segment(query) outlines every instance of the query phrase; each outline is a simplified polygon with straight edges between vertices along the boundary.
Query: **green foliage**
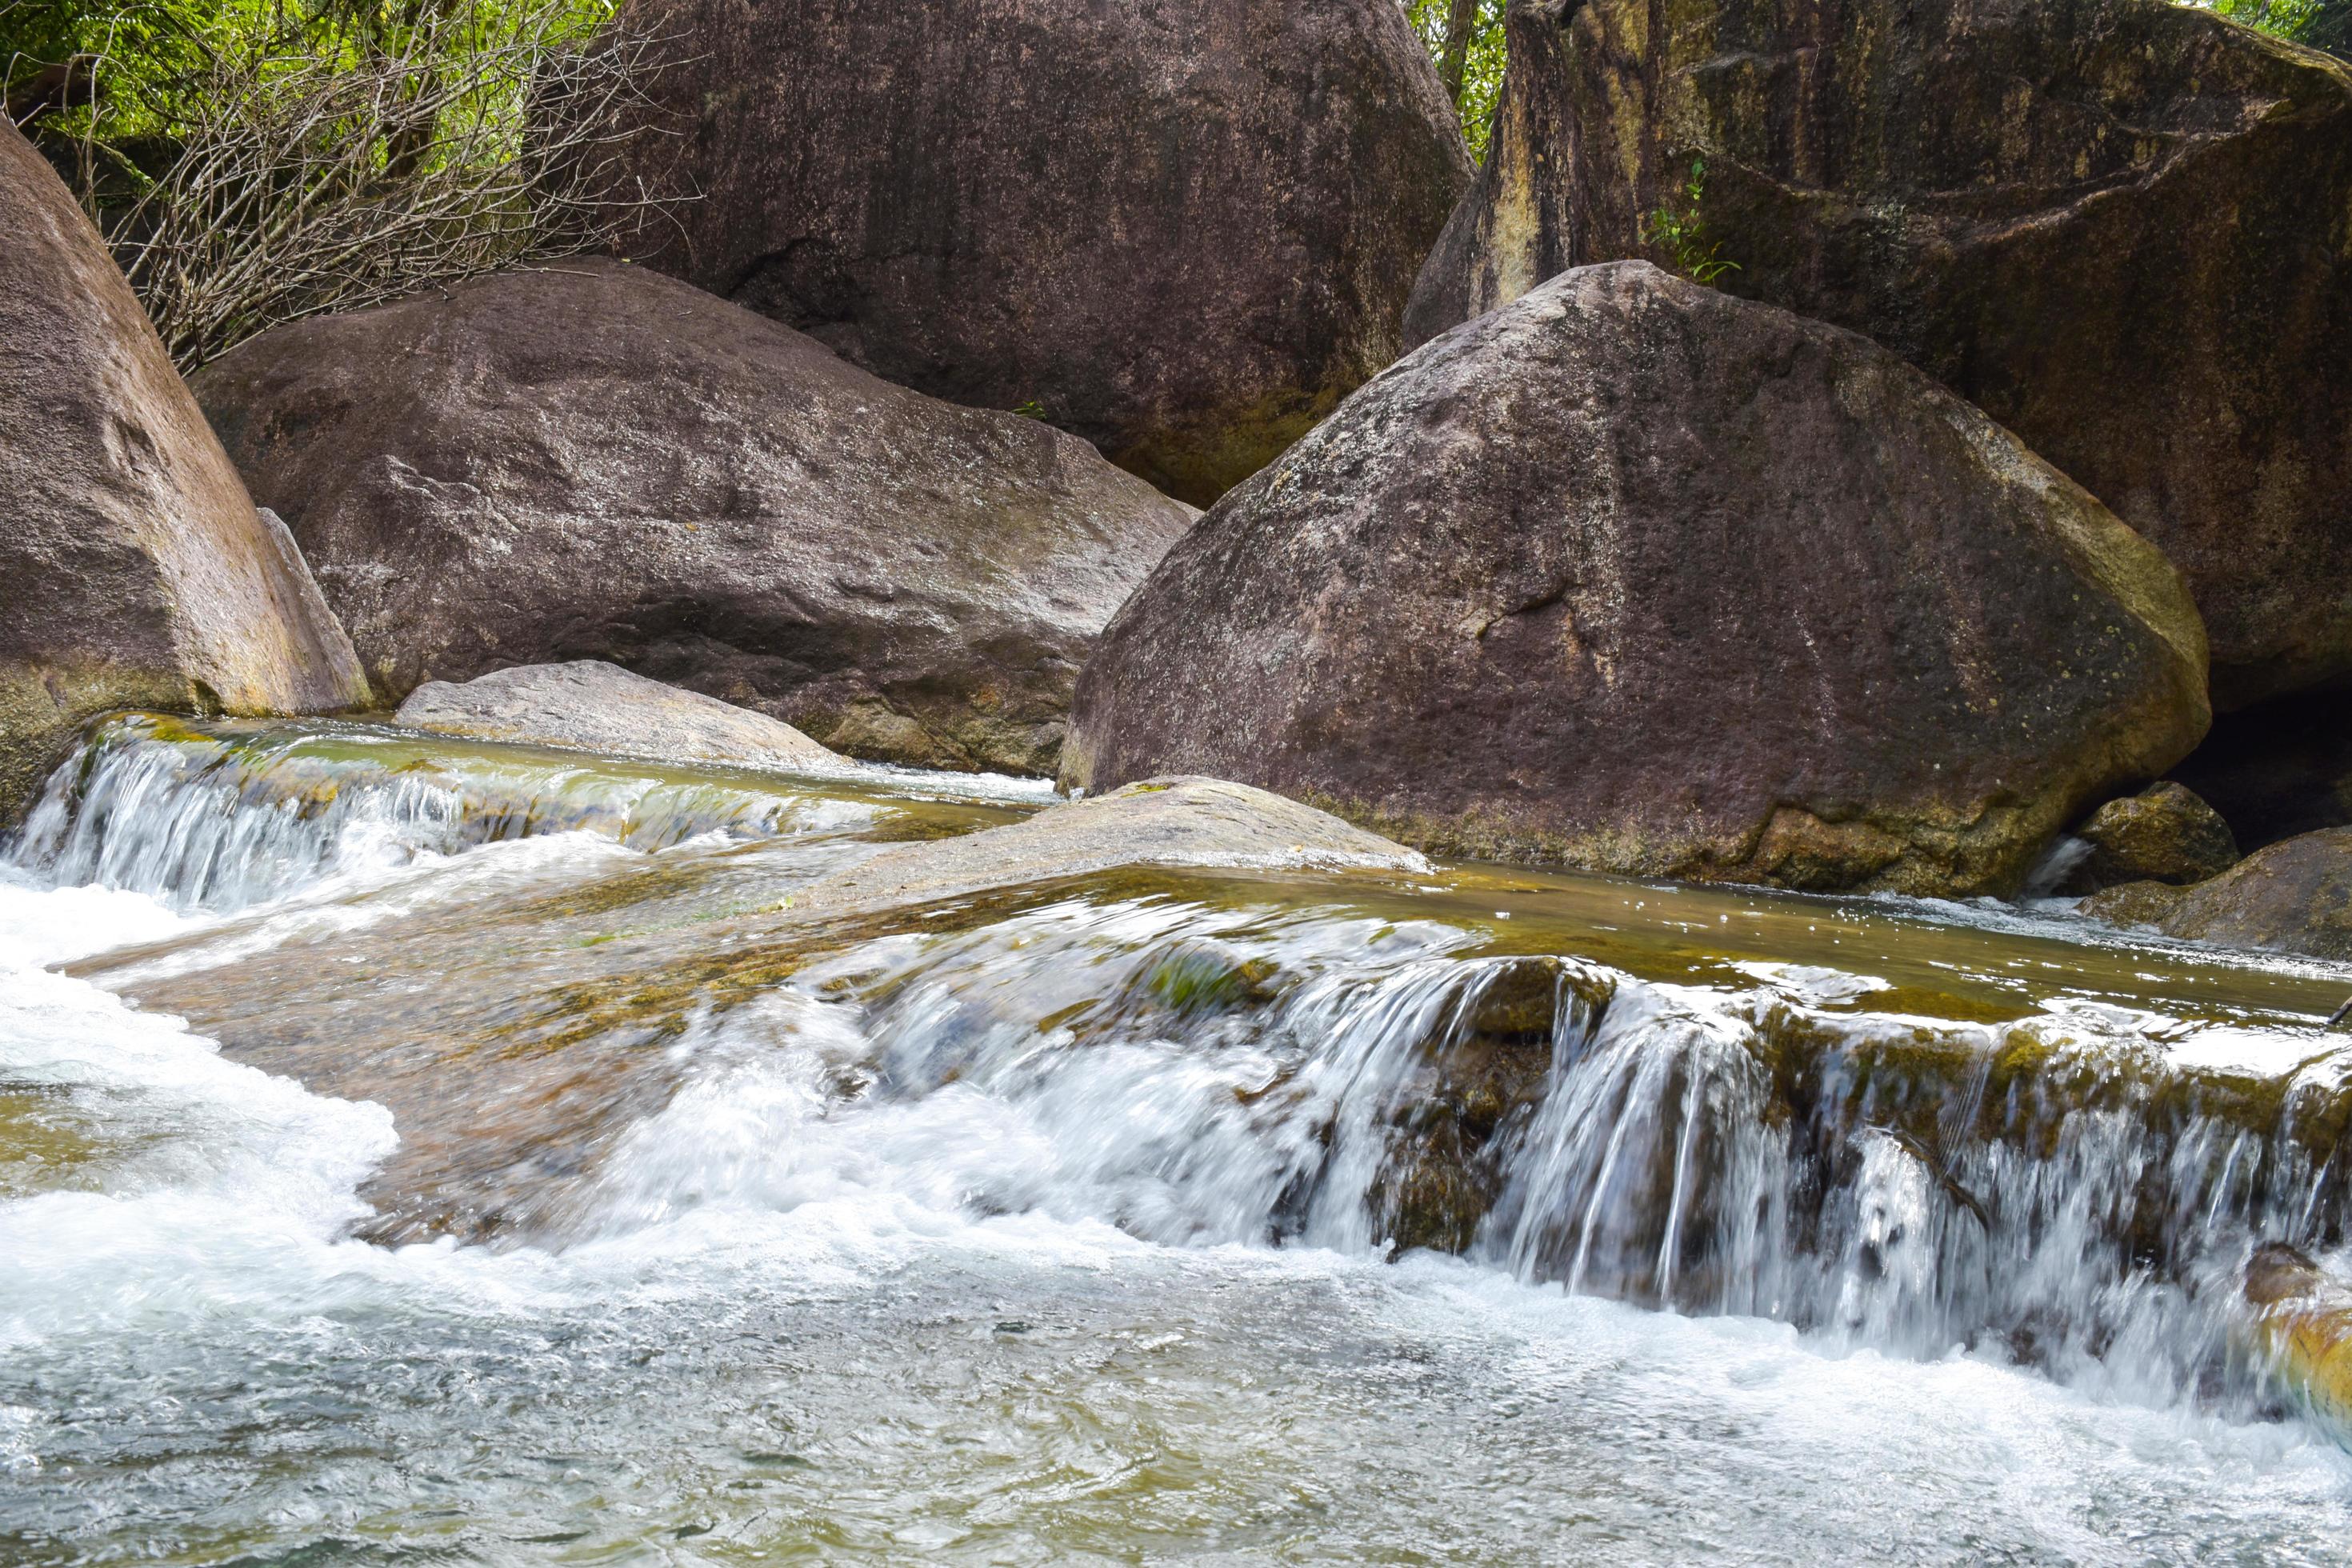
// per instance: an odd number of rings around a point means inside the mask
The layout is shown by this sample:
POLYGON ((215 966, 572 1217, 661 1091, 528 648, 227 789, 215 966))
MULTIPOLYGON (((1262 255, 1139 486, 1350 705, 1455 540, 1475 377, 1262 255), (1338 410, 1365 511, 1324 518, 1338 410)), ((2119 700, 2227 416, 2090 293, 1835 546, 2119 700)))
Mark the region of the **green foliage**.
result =
POLYGON ((614 211, 660 201, 602 196, 593 181, 624 130, 651 46, 607 27, 617 0, 0 0, 0 61, 12 107, 96 221, 175 359, 192 367, 280 320, 380 302, 424 285, 596 246, 614 211))
MULTIPOLYGON (((546 30, 549 6, 535 0, 0 0, 0 72, 13 95, 45 67, 75 63, 95 86, 87 101, 45 114, 34 130, 51 143, 82 139, 118 148, 136 141, 176 137, 207 117, 203 97, 228 71, 264 83, 327 68, 357 69, 385 58, 417 55, 420 40, 444 59, 512 41, 524 26, 546 30)), ((583 39, 610 18, 617 0, 560 0, 545 42, 583 39)))
POLYGON ((2208 7, 2218 14, 2279 37, 2352 57, 2352 0, 2210 0, 2208 7))
POLYGON ((1042 422, 1050 422, 1045 409, 1038 400, 1030 397, 1013 406, 1010 412, 1024 417, 1042 422))
MULTIPOLYGON (((1505 0, 1475 0, 1475 18, 1466 41, 1460 89, 1455 95, 1455 103, 1473 157, 1482 163, 1486 159, 1494 106, 1500 95, 1506 60, 1505 0)), ((1414 29, 1443 70, 1453 0, 1406 0, 1408 16, 1414 29)))
POLYGON ((1705 193, 1706 174, 1704 158, 1693 158, 1688 175, 1677 194, 1680 201, 1664 203, 1641 218, 1643 241, 1664 251, 1676 270, 1696 281, 1711 286, 1725 272, 1739 269, 1737 263, 1720 257, 1721 242, 1709 239, 1702 209, 1705 193))

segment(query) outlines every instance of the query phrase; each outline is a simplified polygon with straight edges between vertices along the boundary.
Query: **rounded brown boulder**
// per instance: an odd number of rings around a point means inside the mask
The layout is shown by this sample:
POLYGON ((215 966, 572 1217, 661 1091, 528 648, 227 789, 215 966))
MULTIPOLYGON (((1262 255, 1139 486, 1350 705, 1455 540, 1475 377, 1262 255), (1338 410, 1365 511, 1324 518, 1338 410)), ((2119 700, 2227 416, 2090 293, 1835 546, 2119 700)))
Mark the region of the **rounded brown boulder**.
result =
POLYGON ((2352 960, 2352 829, 2331 828, 2298 836, 2259 850, 2213 879, 2180 890, 2152 882, 2128 883, 2094 895, 2081 905, 2082 912, 2116 925, 2147 924, 2174 937, 2240 947, 2266 948, 2338 961, 2352 960))
POLYGON ((2206 729, 2203 634, 2178 574, 2157 551, 1981 414, 1859 335, 1676 279, 1643 262, 1579 268, 1418 350, 1196 525, 1108 626, 1079 684, 1064 782, 1097 789, 1171 769, 1215 773, 1293 795, 1438 852, 1699 879, 1960 894, 2014 890, 2053 835, 2090 803, 2177 762, 2206 729))
POLYGON ((255 493, 286 517, 382 690, 396 700, 427 680, 463 681, 506 667, 596 658, 782 719, 838 752, 912 765, 1052 773, 1077 669, 1101 625, 1191 521, 1190 510, 1108 464, 1083 442, 1028 417, 954 406, 877 380, 784 326, 641 268, 587 259, 496 275, 383 308, 293 322, 252 339, 197 374, 195 391, 255 493))
POLYGON ((0 485, 6 521, 0 535, 0 826, 9 822, 87 718, 121 707, 252 714, 331 710, 363 705, 369 694, 350 645, 281 526, 257 511, 103 243, 55 174, 12 124, 0 118, 0 485))
POLYGON ((2213 700, 2224 710, 2352 677, 2352 66, 2190 5, 2158 0, 1987 0, 1919 6, 1895 0, 1806 6, 1768 0, 1520 0, 1508 12, 1509 62, 1486 166, 1424 267, 1408 315, 1413 342, 1509 300, 1564 268, 1631 257, 1689 268, 1721 262, 1720 287, 1867 333, 1982 408, 2167 552, 2187 577, 2210 635, 2213 700))
POLYGON ((863 0, 634 0, 622 20, 677 59, 646 82, 645 132, 600 175, 623 197, 644 188, 696 195, 625 239, 636 258, 805 331, 885 378, 960 404, 1035 410, 1172 495, 1202 505, 1263 465, 1401 351, 1401 317, 1413 275, 1471 174, 1454 110, 1396 0, 937 0, 887 6, 863 0))
POLYGON ((2238 846, 2228 824, 2200 795, 2168 779, 2131 795, 2107 801, 2074 831, 2084 846, 2081 858, 2071 867, 2056 890, 2063 895, 2081 895, 2125 883, 2144 880, 2173 885, 2198 883, 2227 870, 2239 858, 2238 846))

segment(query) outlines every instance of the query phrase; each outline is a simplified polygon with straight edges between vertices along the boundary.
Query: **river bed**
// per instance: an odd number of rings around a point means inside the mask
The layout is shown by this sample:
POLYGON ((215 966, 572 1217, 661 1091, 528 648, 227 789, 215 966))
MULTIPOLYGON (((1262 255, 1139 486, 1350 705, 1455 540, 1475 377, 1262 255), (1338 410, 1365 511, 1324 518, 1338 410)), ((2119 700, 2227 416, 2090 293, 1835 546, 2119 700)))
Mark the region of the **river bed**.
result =
POLYGON ((2344 967, 2132 940, 2046 910, 1793 897, 1461 866, 1382 876, 1201 869, 1079 878, 793 937, 779 926, 797 889, 887 845, 984 829, 1046 804, 1034 784, 871 770, 790 781, 429 740, 362 725, 194 726, 134 720, 110 730, 28 826, 0 880, 0 1553, 10 1564, 884 1562, 2336 1563, 2352 1526, 2352 1458, 2243 1350, 2232 1281, 2256 1242, 2285 1239, 2343 1262, 2343 1037, 2319 1026, 2352 984, 2344 967), (1484 1048, 1471 1017, 1539 956, 1561 977, 1540 1094, 1485 1146, 1490 1186, 1436 1205, 1458 1256, 1407 1247, 1429 1063, 1484 1048))

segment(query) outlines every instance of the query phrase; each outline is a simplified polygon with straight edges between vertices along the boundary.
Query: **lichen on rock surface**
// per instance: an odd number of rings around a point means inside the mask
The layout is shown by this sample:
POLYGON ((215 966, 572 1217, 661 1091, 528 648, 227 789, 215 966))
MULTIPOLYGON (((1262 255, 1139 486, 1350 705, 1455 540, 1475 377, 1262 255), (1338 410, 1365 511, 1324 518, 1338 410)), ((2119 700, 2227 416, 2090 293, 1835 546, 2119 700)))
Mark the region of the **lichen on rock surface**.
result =
POLYGON ((832 0, 757 6, 732 0, 634 0, 622 22, 669 43, 678 61, 647 81, 644 134, 602 174, 631 191, 641 183, 699 195, 624 241, 639 259, 809 331, 883 377, 959 403, 1034 410, 1172 495, 1203 505, 1269 460, 1401 351, 1401 317, 1412 276, 1472 173, 1453 107, 1396 0, 936 0, 916 6, 832 0))
POLYGON ((1511 300, 1564 268, 1634 256, 1671 262, 1652 218, 1704 166, 1696 219, 1728 269, 1717 285, 1867 333, 1975 403, 2169 554, 2188 577, 2211 636, 2215 706, 2226 709, 2352 676, 2352 67, 2190 6, 2157 0, 2006 0, 1919 8, 1874 0, 1833 8, 1749 0, 1524 0, 1508 13, 1510 62, 1487 163, 1423 269, 1406 321, 1413 342, 1511 300))
POLYGON ((2178 574, 2147 542, 1982 415, 1859 335, 1624 263, 1580 269, 1421 349, 1377 379, 1284 459, 1214 508, 1118 614, 1080 680, 1064 780, 1099 788, 1172 769, 1214 773, 1292 795, 1434 851, 1701 879, 1935 893, 2013 892, 2050 837, 2089 804, 2179 761, 2206 729, 2203 634, 2178 574))

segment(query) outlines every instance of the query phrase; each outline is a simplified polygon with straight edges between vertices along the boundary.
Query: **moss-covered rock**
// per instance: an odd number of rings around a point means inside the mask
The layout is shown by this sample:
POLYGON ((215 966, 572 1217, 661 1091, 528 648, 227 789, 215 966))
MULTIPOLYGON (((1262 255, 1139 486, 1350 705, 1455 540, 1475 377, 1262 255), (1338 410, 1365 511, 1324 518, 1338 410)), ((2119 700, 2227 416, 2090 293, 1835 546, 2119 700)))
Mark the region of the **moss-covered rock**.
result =
POLYGON ((2165 780, 2136 795, 2107 801, 2074 831, 2088 847, 2058 889, 2063 894, 2078 896, 2123 883, 2145 880, 2177 886, 2205 880, 2228 869, 2240 857, 2229 825, 2201 798, 2181 784, 2165 780))
POLYGON ((2258 1248, 2245 1268, 2243 1297, 2252 1314, 2252 1342, 2287 1389, 2339 1441, 2352 1447, 2352 1286, 2326 1273, 2308 1257, 2291 1246, 2273 1242, 2258 1248))
POLYGON ((2175 885, 2142 879, 2109 887, 2085 899, 2079 907, 2080 912, 2114 926, 2161 928, 2166 919, 2180 905, 2184 890, 2175 885))
POLYGON ((1564 268, 1636 256, 1672 265, 1731 264, 1717 286, 1865 332, 1975 403, 2164 550, 2185 572, 2212 636, 2215 704, 2223 708, 2352 675, 2352 68, 2191 6, 2150 0, 2002 0, 1916 6, 1879 0, 1826 6, 1776 0, 1518 0, 1507 16, 1509 60, 1485 169, 1423 270, 1407 320, 1414 342, 1509 300, 1564 268))

